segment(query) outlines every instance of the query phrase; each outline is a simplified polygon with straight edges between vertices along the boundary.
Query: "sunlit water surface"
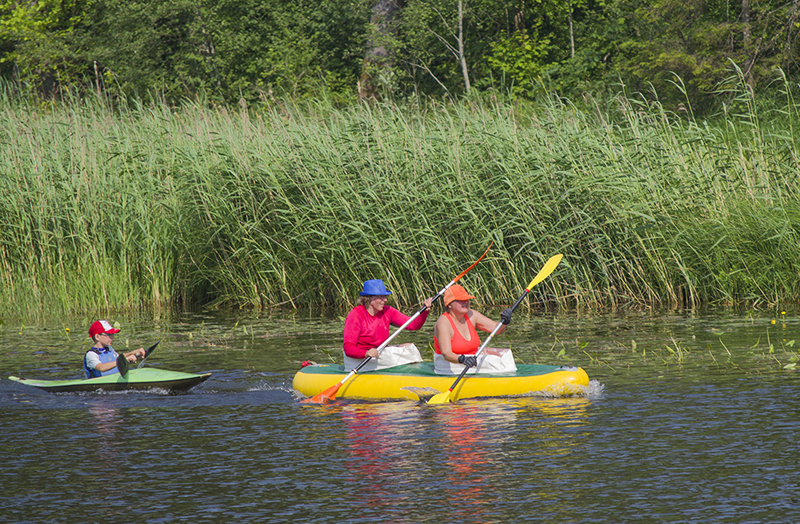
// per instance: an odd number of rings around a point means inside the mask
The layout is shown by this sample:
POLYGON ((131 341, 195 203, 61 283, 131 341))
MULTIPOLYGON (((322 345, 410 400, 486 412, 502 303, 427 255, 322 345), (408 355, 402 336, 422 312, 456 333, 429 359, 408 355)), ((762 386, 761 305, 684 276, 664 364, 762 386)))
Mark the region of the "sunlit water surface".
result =
MULTIPOLYGON (((185 394, 166 395, 155 392, 52 394, 5 380, 8 375, 45 379, 79 378, 89 319, 24 323, 7 321, 0 327, 0 522, 29 523, 106 522, 132 523, 215 522, 520 522, 567 523, 682 522, 800 523, 800 416, 794 340, 798 333, 797 312, 715 311, 608 314, 544 313, 516 316, 508 335, 496 338, 497 345, 513 347, 518 362, 567 363, 584 367, 593 381, 585 396, 559 399, 538 397, 465 401, 439 406, 410 402, 370 403, 339 402, 325 406, 301 404, 290 385, 302 361, 340 362, 342 314, 283 313, 185 314, 172 317, 122 317, 116 348, 125 351, 164 338, 146 365, 187 372, 213 372, 211 379, 185 394)), ((414 341, 426 354, 432 321, 420 333, 404 334, 403 341, 414 341)))

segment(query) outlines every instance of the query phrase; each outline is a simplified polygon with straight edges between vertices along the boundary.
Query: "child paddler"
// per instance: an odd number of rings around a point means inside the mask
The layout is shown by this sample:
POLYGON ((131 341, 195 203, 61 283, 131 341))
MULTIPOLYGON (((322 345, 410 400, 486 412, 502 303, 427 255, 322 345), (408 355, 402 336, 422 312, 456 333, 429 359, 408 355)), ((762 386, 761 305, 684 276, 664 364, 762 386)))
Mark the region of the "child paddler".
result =
MULTIPOLYGON (((91 378, 118 373, 116 361, 118 354, 111 345, 113 342, 113 336, 121 330, 114 328, 107 320, 99 320, 91 324, 89 330, 89 334, 93 342, 93 346, 86 352, 83 363, 87 378, 91 378)), ((124 354, 125 358, 131 363, 135 363, 138 357, 145 357, 145 348, 140 348, 124 354)))

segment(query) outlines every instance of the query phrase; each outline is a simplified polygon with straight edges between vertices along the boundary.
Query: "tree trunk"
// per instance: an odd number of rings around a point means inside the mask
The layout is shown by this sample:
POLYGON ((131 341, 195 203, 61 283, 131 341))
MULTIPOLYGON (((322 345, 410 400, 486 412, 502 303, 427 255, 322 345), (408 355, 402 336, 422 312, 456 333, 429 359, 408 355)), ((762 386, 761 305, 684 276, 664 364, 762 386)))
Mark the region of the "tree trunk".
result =
POLYGON ((459 29, 458 40, 458 52, 465 84, 465 90, 466 94, 469 94, 471 88, 470 83, 467 65, 464 53, 463 21, 463 15, 462 2, 458 0, 458 25, 459 29))
POLYGON ((570 50, 571 52, 570 57, 574 59, 575 53, 574 30, 573 27, 573 10, 572 3, 571 0, 568 4, 569 23, 570 45, 570 50))
POLYGON ((395 52, 392 40, 396 32, 396 18, 403 6, 403 0, 377 0, 372 9, 372 15, 370 25, 370 34, 367 44, 367 49, 360 80, 358 84, 358 93, 359 99, 378 99, 382 90, 386 85, 381 86, 379 78, 382 73, 390 73, 394 65, 395 52))
POLYGON ((754 81, 752 72, 755 60, 756 60, 756 50, 752 47, 751 24, 751 5, 750 0, 742 0, 742 8, 741 15, 743 27, 743 49, 749 56, 743 72, 747 83, 752 89, 754 86, 754 81))

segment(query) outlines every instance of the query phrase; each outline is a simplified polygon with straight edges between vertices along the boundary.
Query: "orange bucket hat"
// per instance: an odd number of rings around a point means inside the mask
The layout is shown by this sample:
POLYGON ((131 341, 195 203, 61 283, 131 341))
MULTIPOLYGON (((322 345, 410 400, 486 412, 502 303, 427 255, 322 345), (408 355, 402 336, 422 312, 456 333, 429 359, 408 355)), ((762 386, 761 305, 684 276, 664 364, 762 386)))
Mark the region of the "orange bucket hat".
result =
POLYGON ((468 300, 476 298, 468 294, 462 286, 455 284, 446 290, 443 297, 444 305, 447 306, 455 300, 468 300))

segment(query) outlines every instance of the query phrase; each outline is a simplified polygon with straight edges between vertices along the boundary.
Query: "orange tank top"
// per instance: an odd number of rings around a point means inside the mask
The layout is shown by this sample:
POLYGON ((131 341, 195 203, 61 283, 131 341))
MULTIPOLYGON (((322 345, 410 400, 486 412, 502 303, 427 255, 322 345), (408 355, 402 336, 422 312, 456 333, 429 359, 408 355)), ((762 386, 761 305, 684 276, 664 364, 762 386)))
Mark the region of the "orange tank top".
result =
MULTIPOLYGON (((454 332, 453 338, 451 341, 451 350, 456 354, 475 354, 480 345, 480 340, 475 328, 470 319, 466 316, 466 320, 470 335, 470 340, 468 341, 463 337, 456 327, 453 319, 448 313, 444 313, 450 322, 454 332)), ((434 348, 436 354, 441 354, 438 339, 434 335, 434 348)))

